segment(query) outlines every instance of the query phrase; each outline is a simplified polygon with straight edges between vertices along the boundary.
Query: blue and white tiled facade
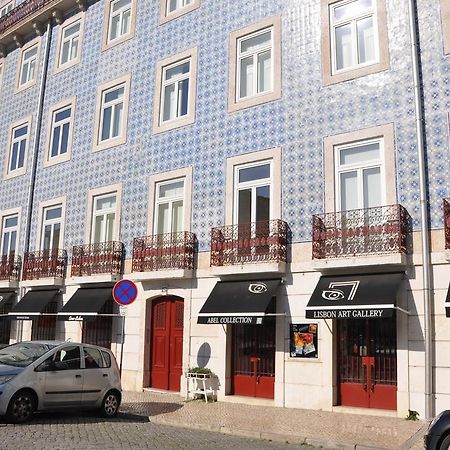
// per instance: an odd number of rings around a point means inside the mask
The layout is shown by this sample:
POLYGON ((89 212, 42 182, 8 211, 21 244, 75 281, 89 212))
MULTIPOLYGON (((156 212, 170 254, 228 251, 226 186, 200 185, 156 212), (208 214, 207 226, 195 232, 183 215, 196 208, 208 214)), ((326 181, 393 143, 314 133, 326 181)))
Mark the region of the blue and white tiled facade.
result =
MULTIPOLYGON (((309 253, 302 260, 310 258, 311 215, 324 212, 325 185, 323 143, 325 137, 386 124, 394 124, 397 200, 411 214, 414 231, 420 231, 420 203, 415 104, 407 0, 386 0, 387 9, 390 69, 330 86, 323 86, 322 73, 320 0, 201 0, 200 8, 160 25, 160 0, 138 0, 135 37, 106 50, 101 50, 105 3, 101 1, 87 4, 80 64, 54 74, 57 41, 61 26, 53 26, 45 92, 30 240, 32 251, 36 241, 39 202, 66 195, 64 247, 70 253, 72 246, 85 243, 88 214, 88 190, 122 182, 122 197, 120 238, 130 259, 133 238, 147 234, 150 175, 187 167, 193 168, 191 230, 197 235, 199 252, 206 254, 210 249, 211 227, 225 225, 227 158, 277 147, 282 148, 281 181, 281 218, 290 224, 293 244, 304 244, 309 253), (230 33, 275 15, 281 15, 282 77, 282 99, 232 113, 227 108, 230 33), (157 62, 193 47, 198 47, 198 66, 195 120, 192 124, 156 135, 152 130, 157 62), (97 87, 125 74, 131 74, 127 143, 101 151, 93 152, 97 87), (43 163, 46 150, 47 128, 51 106, 76 96, 76 103, 72 155, 69 161, 47 167, 43 163)), ((439 0, 417 0, 418 7, 423 76, 430 227, 437 235, 443 235, 442 199, 450 196, 449 112, 450 108, 450 57, 443 54, 443 35, 439 0)), ((19 254, 23 253, 26 209, 32 162, 32 147, 35 138, 39 88, 42 75, 46 34, 41 41, 38 80, 34 86, 15 94, 15 83, 20 50, 11 48, 4 60, 4 73, 0 93, 0 164, 6 164, 9 126, 17 120, 32 115, 31 147, 28 153, 27 174, 0 182, 1 210, 22 207, 19 254)), ((278 400, 282 395, 276 392, 276 403, 294 407, 331 408, 333 401, 330 363, 323 365, 324 383, 311 393, 320 400, 293 394, 291 402, 278 400)), ((184 341, 190 349, 184 360, 185 366, 193 362, 195 350, 204 340, 213 339, 213 358, 225 348, 225 338, 220 331, 204 331, 194 324, 184 341)), ((212 286, 208 274, 204 286, 194 290, 180 281, 175 289, 190 289, 191 307, 184 317, 192 322, 212 286)), ((310 288, 288 287, 285 300, 296 317, 302 317, 310 288)), ((398 414, 402 416, 406 408, 423 412, 423 388, 412 388, 408 384, 401 388, 404 396, 398 414)), ((405 377, 420 378, 423 371, 422 356, 410 349, 405 377)), ((135 362, 130 359, 126 385, 132 388, 141 388, 142 357, 135 362)), ((443 263, 436 272, 441 297, 450 278, 448 267, 443 263)), ((401 325, 404 329, 421 327, 423 307, 416 305, 416 319, 404 319, 401 325)), ((282 380, 277 391, 299 388, 296 383, 282 380)), ((314 286, 318 276, 305 274, 306 286, 314 286)), ((324 341, 324 359, 331 356, 331 335, 328 347, 324 341)), ((419 280, 411 281, 411 292, 420 291, 419 280)), ((222 362, 216 362, 215 372, 225 373, 222 362)), ((442 403, 450 398, 449 388, 441 394, 442 403)), ((412 294, 409 301, 420 303, 420 297, 412 294)), ((157 293, 159 286, 142 288, 157 293)), ((450 363, 443 362, 443 371, 450 370, 450 363)), ((417 344, 411 333, 405 340, 417 344)), ((285 357, 277 355, 278 366, 285 357)), ((140 317, 143 307, 132 317, 140 317)))

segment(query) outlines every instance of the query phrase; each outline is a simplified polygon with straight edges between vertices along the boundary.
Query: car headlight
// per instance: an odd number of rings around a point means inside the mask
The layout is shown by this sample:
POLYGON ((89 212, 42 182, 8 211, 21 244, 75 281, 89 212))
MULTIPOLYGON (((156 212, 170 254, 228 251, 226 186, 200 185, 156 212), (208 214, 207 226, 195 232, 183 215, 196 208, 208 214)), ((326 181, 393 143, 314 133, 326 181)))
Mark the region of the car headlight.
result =
POLYGON ((13 379, 16 375, 14 374, 10 375, 4 375, 0 376, 0 384, 4 384, 8 382, 13 379))

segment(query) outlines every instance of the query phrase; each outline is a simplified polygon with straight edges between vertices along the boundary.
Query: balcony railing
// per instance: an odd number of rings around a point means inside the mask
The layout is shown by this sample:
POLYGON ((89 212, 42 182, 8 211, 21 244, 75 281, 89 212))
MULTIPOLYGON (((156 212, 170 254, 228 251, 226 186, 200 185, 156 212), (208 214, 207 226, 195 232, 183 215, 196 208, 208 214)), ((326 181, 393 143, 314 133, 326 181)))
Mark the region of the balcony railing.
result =
POLYGON ((270 221, 265 221, 214 228, 211 231, 211 266, 223 266, 250 263, 283 262, 287 262, 287 249, 289 229, 288 224, 281 220, 272 220, 270 221))
POLYGON ((19 279, 21 264, 21 259, 19 256, 15 256, 12 254, 9 256, 4 256, 0 257, 0 281, 18 281, 19 279))
POLYGON ((55 250, 49 250, 30 252, 24 254, 22 277, 23 280, 37 280, 43 278, 64 278, 67 259, 67 254, 65 250, 53 249, 55 250))
POLYGON ((73 247, 72 256, 71 276, 87 276, 99 274, 119 274, 123 273, 124 250, 124 246, 122 242, 112 241, 100 243, 81 245, 73 247))
POLYGON ((444 222, 445 242, 445 250, 450 249, 450 200, 448 199, 444 199, 443 201, 444 217, 444 222))
POLYGON ((407 235, 410 228, 410 216, 404 207, 400 205, 393 205, 364 209, 352 210, 313 216, 313 244, 312 255, 314 259, 349 257, 365 255, 403 253, 407 253, 407 235))
POLYGON ((49 4, 53 3, 57 4, 58 2, 54 0, 26 0, 14 8, 8 13, 0 19, 0 35, 6 32, 10 28, 22 21, 28 19, 40 10, 49 4))
POLYGON ((133 272, 139 272, 163 270, 174 269, 194 269, 194 251, 196 239, 194 234, 190 232, 178 232, 176 233, 171 233, 135 238, 133 242, 132 269, 133 272))

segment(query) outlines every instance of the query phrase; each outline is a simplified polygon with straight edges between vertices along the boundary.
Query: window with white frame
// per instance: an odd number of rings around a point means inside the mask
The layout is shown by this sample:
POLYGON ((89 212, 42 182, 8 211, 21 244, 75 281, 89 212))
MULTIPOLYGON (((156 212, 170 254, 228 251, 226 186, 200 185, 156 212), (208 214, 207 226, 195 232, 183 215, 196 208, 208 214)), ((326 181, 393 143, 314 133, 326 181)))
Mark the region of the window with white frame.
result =
POLYGON ((132 0, 113 0, 110 4, 109 17, 108 34, 107 43, 112 42, 128 35, 131 33, 132 0))
POLYGON ((59 157, 68 153, 70 143, 71 127, 73 111, 73 105, 68 105, 52 112, 52 120, 49 153, 49 160, 59 157))
POLYGON ((59 205, 55 205, 44 208, 43 211, 41 245, 41 250, 57 250, 60 246, 60 238, 62 222, 62 206, 60 203, 59 205))
POLYGON ((159 235, 167 233, 174 233, 183 231, 184 227, 184 190, 185 186, 184 179, 178 179, 157 183, 156 185, 155 226, 155 233, 159 235))
POLYGON ((3 63, 0 63, 0 88, 1 88, 3 76, 3 63))
POLYGON ((330 5, 330 21, 332 56, 333 73, 375 63, 379 61, 379 53, 377 15, 377 9, 376 0, 345 0, 330 5))
POLYGON ((13 128, 12 130, 10 148, 8 169, 8 173, 13 173, 13 172, 24 168, 25 164, 25 159, 27 152, 28 139, 29 131, 29 125, 30 124, 26 123, 13 128))
POLYGON ((194 0, 166 0, 167 3, 166 8, 166 14, 168 15, 186 7, 192 4, 193 4, 194 0))
POLYGON ((271 220, 272 216, 272 204, 271 200, 272 194, 272 161, 265 161, 255 163, 247 164, 235 167, 234 182, 235 189, 234 196, 234 223, 240 225, 256 222, 265 222, 271 220))
POLYGON ((121 137, 123 133, 124 115, 124 105, 125 83, 113 87, 102 92, 100 123, 100 131, 99 142, 104 142, 113 139, 121 137))
POLYGON ((66 26, 61 29, 61 40, 60 47, 59 62, 58 66, 60 67, 71 64, 79 58, 81 35, 81 18, 66 26))
POLYGON ((191 57, 163 68, 161 95, 160 124, 173 120, 178 119, 189 114, 190 80, 191 74, 191 57))
POLYGON ((0 18, 4 16, 12 10, 14 5, 13 6, 13 2, 12 1, 0 7, 0 18))
POLYGON ((116 192, 106 194, 93 197, 93 215, 92 222, 91 243, 99 243, 111 241, 114 239, 114 235, 116 216, 116 212, 117 196, 116 192))
POLYGON ((16 252, 17 239, 18 231, 18 214, 13 214, 15 215, 4 216, 2 223, 2 230, 1 253, 2 257, 6 257, 16 252))
POLYGON ((38 48, 38 44, 35 44, 22 52, 19 79, 19 88, 25 86, 34 82, 36 78, 37 66, 38 48))
POLYGON ((237 57, 236 90, 236 101, 273 91, 273 26, 238 39, 237 57))
POLYGON ((374 139, 335 147, 335 176, 337 197, 336 202, 337 211, 347 211, 357 209, 363 209, 381 206, 385 204, 385 193, 383 151, 383 143, 382 139, 374 139))

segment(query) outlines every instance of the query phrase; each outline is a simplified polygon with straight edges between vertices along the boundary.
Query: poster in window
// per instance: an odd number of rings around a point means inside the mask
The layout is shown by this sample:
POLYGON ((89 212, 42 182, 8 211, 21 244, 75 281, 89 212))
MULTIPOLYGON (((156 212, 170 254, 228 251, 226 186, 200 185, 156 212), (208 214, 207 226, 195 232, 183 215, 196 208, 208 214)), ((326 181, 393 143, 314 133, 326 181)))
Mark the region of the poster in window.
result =
POLYGON ((290 324, 290 356, 298 358, 318 358, 318 323, 311 323, 307 324, 290 324))

